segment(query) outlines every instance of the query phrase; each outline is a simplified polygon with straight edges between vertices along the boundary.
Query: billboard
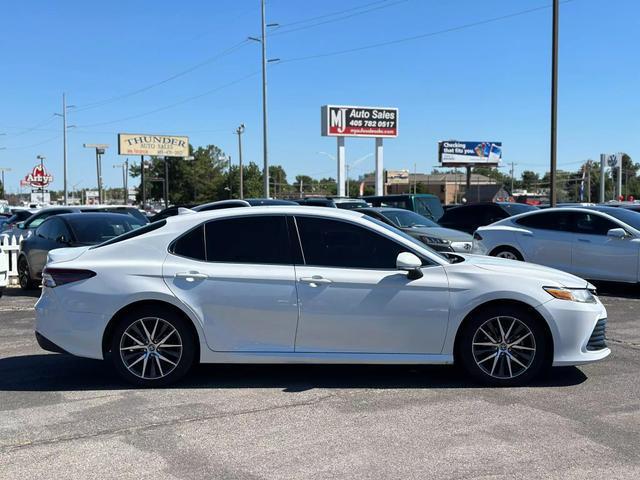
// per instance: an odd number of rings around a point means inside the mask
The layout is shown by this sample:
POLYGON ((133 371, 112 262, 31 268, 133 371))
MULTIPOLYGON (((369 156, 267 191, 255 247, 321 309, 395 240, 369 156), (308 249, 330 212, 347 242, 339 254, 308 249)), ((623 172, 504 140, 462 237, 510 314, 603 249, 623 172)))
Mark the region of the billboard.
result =
POLYGON ((122 133, 118 135, 118 155, 139 155, 156 156, 185 157, 189 156, 189 140, 187 136, 149 135, 151 134, 130 134, 122 133))
POLYGON ((497 165, 501 162, 502 156, 502 142, 486 142, 457 141, 451 140, 438 142, 438 160, 444 166, 461 166, 475 164, 497 165))
POLYGON ((326 105, 321 107, 321 136, 367 137, 398 137, 398 109, 385 107, 371 107, 326 105))

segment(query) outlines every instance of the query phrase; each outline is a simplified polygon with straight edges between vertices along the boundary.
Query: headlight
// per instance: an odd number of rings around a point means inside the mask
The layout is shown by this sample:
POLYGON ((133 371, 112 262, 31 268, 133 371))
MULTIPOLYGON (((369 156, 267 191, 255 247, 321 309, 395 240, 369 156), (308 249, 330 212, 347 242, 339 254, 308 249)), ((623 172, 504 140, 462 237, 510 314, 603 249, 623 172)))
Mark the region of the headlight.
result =
POLYGON ((420 238, 421 241, 428 244, 445 245, 449 245, 451 242, 448 240, 440 238, 423 235, 421 235, 420 238))
POLYGON ((590 290, 586 289, 573 289, 549 287, 543 287, 545 291, 555 298, 565 300, 573 301, 581 303, 596 303, 596 297, 590 290))

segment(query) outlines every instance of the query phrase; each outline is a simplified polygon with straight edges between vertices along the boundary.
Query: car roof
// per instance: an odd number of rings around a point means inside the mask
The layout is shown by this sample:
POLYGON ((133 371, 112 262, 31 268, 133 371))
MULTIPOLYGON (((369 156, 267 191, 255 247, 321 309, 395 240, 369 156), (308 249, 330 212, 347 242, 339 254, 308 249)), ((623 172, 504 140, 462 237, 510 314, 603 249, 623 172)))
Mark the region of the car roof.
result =
MULTIPOLYGON (((356 209, 356 211, 373 211, 382 213, 387 212, 410 212, 410 210, 402 209, 403 208, 389 207, 364 207, 356 209)), ((411 212, 414 213, 416 212, 411 212)))
POLYGON ((65 213, 49 217, 46 219, 53 218, 61 218, 71 220, 78 218, 78 219, 83 218, 81 219, 87 220, 95 218, 109 218, 120 219, 124 218, 131 219, 135 219, 137 218, 129 215, 124 215, 120 213, 106 212, 101 212, 81 212, 65 213))

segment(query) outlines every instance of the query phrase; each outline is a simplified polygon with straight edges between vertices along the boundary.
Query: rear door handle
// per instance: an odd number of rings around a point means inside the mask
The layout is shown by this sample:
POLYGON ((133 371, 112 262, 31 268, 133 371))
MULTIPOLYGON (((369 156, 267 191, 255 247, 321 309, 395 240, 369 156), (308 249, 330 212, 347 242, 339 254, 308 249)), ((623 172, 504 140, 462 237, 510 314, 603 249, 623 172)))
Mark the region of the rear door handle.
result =
POLYGON ((579 242, 590 243, 592 242, 588 239, 579 238, 577 239, 579 242))
POLYGON ((202 273, 193 271, 194 272, 179 272, 175 274, 175 278, 185 279, 189 281, 199 280, 203 280, 208 278, 210 277, 206 274, 202 273))
POLYGON ((299 278, 300 282, 307 283, 311 285, 316 284, 328 284, 332 283, 332 281, 323 277, 319 276, 315 276, 311 277, 303 277, 299 278))

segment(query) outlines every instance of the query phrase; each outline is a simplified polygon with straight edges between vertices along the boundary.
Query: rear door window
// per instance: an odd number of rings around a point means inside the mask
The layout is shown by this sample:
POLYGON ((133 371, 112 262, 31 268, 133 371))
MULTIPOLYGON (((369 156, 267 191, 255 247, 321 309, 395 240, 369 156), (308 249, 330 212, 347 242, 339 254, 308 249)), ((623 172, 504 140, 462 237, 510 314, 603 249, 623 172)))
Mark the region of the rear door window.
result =
POLYGON ((178 238, 171 247, 171 252, 177 255, 196 260, 206 261, 204 230, 204 226, 201 225, 178 238))
POLYGON ((597 214, 584 212, 586 213, 576 213, 575 216, 576 220, 575 227, 576 232, 581 234, 598 235, 605 236, 610 229, 621 228, 619 225, 608 219, 597 214))
POLYGON ((551 212, 542 212, 525 216, 516 220, 517 224, 530 228, 539 229, 569 232, 573 230, 573 218, 571 212, 564 212, 555 211, 551 212))

